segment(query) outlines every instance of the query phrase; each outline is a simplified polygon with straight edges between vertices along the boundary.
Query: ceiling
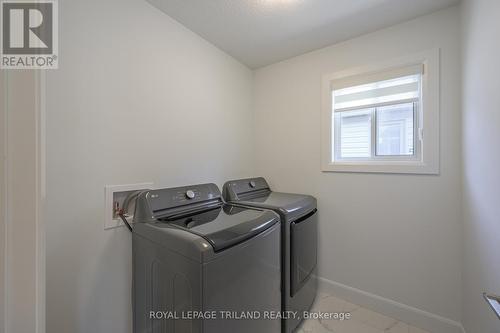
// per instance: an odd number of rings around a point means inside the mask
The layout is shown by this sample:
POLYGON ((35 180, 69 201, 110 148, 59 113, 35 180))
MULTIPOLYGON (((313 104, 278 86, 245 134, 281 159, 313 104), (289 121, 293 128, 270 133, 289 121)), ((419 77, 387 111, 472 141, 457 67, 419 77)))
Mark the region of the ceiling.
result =
POLYGON ((320 48, 426 14, 449 6, 459 2, 459 0, 146 0, 182 24, 251 68, 257 68, 320 48))

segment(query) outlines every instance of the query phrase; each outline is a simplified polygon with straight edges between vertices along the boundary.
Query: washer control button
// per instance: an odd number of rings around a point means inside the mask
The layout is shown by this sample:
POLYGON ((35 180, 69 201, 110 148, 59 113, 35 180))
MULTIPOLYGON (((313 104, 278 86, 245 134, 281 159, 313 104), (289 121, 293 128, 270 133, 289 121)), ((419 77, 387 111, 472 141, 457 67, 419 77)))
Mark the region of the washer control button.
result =
POLYGON ((185 195, 188 199, 192 199, 196 196, 195 195, 194 191, 190 190, 188 190, 189 191, 186 191, 185 195))
POLYGON ((255 188, 256 186, 256 185, 255 181, 250 181, 249 183, 250 187, 255 188))

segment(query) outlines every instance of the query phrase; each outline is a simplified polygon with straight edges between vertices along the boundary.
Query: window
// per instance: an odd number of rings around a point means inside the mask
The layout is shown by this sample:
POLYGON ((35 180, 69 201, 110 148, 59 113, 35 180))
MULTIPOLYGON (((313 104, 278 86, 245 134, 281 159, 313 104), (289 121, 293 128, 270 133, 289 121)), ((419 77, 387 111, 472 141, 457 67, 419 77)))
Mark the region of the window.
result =
MULTIPOLYGON (((334 160, 374 160, 380 158, 404 159, 413 158, 418 158, 416 147, 420 143, 415 137, 418 113, 421 95, 421 66, 404 69, 412 74, 355 86, 350 86, 332 90, 332 99, 334 135, 333 145, 334 151, 334 160)), ((400 70, 391 75, 402 75, 400 70)))
POLYGON ((435 52, 429 52, 410 61, 406 59, 392 65, 380 66, 375 69, 361 69, 324 76, 323 149, 323 171, 418 173, 438 173, 439 131, 439 97, 438 64, 439 54, 435 52))

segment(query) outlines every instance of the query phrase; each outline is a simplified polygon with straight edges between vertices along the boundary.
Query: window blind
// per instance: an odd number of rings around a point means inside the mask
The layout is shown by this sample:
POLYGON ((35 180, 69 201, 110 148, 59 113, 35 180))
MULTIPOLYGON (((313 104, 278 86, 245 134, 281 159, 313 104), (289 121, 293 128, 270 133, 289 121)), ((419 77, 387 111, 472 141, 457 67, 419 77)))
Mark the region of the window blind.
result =
POLYGON ((423 65, 418 65, 394 70, 380 74, 374 74, 362 77, 355 76, 332 82, 332 94, 334 110, 336 112, 364 108, 368 108, 403 102, 417 101, 420 95, 421 77, 423 70, 423 65))

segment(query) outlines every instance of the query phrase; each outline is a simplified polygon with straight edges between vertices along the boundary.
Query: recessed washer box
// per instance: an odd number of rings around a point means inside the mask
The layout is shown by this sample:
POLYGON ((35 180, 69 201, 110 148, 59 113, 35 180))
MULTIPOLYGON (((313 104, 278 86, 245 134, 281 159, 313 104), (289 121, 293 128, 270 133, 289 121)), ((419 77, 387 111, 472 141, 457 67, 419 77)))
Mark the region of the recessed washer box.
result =
MULTIPOLYGON (((104 229, 110 229, 122 226, 124 226, 124 224, 121 220, 115 213, 115 204, 117 203, 119 208, 123 208, 123 203, 130 193, 131 194, 136 191, 142 190, 153 189, 153 182, 148 182, 144 183, 131 184, 119 185, 105 185, 105 208, 104 225, 104 229)), ((130 212, 127 214, 130 224, 132 221, 132 214, 130 212)))

